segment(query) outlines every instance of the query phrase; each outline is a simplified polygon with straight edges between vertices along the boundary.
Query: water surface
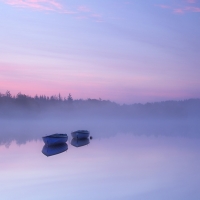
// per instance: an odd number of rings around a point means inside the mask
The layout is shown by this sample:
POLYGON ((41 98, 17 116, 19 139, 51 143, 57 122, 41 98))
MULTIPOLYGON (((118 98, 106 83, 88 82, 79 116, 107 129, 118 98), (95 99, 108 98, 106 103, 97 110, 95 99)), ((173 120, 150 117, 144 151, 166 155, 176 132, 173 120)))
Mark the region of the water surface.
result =
MULTIPOLYGON (((70 136, 67 143, 67 147, 62 153, 50 156, 46 156, 42 152, 44 145, 40 137, 24 140, 26 134, 21 132, 15 140, 9 140, 9 144, 4 141, 0 147, 0 189, 1 199, 8 200, 16 199, 59 200, 89 199, 102 200, 107 199, 124 200, 161 200, 167 200, 171 199, 178 200, 195 200, 200 199, 200 193, 199 189, 200 181, 200 139, 197 137, 188 137, 175 134, 175 136, 159 134, 160 129, 156 129, 156 134, 148 134, 148 131, 143 134, 134 134, 129 131, 119 132, 107 129, 109 133, 99 135, 94 130, 91 134, 95 137, 84 145, 72 145, 70 136), (20 138, 24 139, 20 144, 20 138)), ((42 131, 43 134, 48 132, 42 131)))

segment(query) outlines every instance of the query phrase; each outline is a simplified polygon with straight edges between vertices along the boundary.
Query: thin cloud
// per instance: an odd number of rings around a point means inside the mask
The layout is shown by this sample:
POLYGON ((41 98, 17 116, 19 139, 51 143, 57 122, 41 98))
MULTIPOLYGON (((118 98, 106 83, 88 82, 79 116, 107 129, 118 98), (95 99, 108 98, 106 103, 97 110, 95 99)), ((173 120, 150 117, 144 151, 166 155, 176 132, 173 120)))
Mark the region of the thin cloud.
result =
POLYGON ((159 5, 155 5, 157 6, 164 9, 169 9, 171 7, 169 5, 161 4, 159 5))
POLYGON ((188 3, 196 3, 198 1, 194 0, 187 0, 188 3))
POLYGON ((159 5, 154 5, 163 9, 169 9, 173 11, 173 13, 177 14, 181 14, 194 12, 198 13, 196 12, 200 12, 200 7, 198 7, 195 5, 197 2, 197 0, 186 0, 184 5, 180 6, 182 5, 178 5, 178 7, 175 5, 161 5, 163 4, 159 5), (193 6, 190 5, 193 4, 193 6))
POLYGON ((174 13, 181 14, 183 14, 187 12, 196 12, 196 13, 200 12, 200 7, 183 7, 185 8, 180 8, 174 9, 174 13))
POLYGON ((14 7, 25 8, 31 9, 39 11, 47 11, 56 12, 64 14, 75 14, 75 18, 78 19, 89 19, 98 22, 103 22, 102 17, 101 15, 96 13, 89 8, 88 6, 84 5, 78 6, 78 8, 74 9, 74 11, 69 10, 65 8, 65 6, 61 4, 58 0, 0 0, 3 2, 9 5, 14 7))
POLYGON ((185 12, 184 9, 178 8, 176 9, 174 9, 174 13, 181 14, 183 14, 185 12))
POLYGON ((200 7, 186 7, 185 10, 187 11, 196 12, 200 12, 200 7))
POLYGON ((79 6, 78 9, 78 11, 85 12, 91 12, 90 8, 89 8, 86 6, 79 6))
POLYGON ((7 4, 15 7, 28 8, 41 11, 56 11, 68 14, 71 14, 75 12, 68 11, 62 4, 61 4, 55 0, 3 0, 3 2, 7 4))
POLYGON ((102 17, 102 15, 98 14, 91 10, 88 6, 84 5, 80 6, 77 8, 77 9, 80 15, 80 16, 77 17, 77 19, 90 19, 96 22, 103 22, 102 17))
POLYGON ((103 20, 101 16, 102 15, 94 14, 91 14, 87 15, 81 15, 76 17, 76 19, 81 20, 88 20, 89 19, 95 22, 99 22, 97 23, 102 22, 103 22, 103 20))

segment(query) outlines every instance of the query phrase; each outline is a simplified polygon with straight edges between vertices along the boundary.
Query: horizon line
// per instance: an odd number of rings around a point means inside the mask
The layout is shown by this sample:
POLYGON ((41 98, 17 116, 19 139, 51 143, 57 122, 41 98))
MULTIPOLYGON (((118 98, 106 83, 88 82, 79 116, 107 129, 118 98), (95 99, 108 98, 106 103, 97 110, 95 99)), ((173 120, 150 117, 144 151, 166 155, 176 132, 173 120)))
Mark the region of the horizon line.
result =
POLYGON ((36 96, 39 97, 44 97, 49 98, 54 97, 58 98, 54 100, 59 100, 59 98, 60 95, 60 100, 65 101, 63 100, 67 100, 69 96, 71 96, 73 101, 80 100, 86 101, 89 100, 107 101, 108 101, 112 103, 115 103, 119 105, 127 105, 142 104, 142 105, 155 103, 159 103, 172 101, 176 102, 181 101, 198 100, 200 100, 200 98, 196 97, 195 97, 184 99, 175 100, 171 99, 158 101, 142 103, 138 102, 139 103, 133 103, 129 104, 125 103, 117 103, 116 101, 112 101, 108 99, 103 99, 101 98, 97 99, 88 97, 87 99, 83 99, 81 98, 77 99, 73 99, 71 92, 70 94, 69 92, 68 97, 64 96, 63 97, 59 91, 58 95, 54 94, 55 95, 49 95, 49 96, 44 94, 26 95, 26 94, 21 92, 21 91, 16 94, 17 95, 12 95, 10 91, 8 90, 7 89, 5 93, 1 93, 0 91, 0 98, 3 96, 1 95, 6 96, 12 98, 14 97, 15 99, 17 96, 18 95, 25 95, 26 97, 35 98, 36 96))

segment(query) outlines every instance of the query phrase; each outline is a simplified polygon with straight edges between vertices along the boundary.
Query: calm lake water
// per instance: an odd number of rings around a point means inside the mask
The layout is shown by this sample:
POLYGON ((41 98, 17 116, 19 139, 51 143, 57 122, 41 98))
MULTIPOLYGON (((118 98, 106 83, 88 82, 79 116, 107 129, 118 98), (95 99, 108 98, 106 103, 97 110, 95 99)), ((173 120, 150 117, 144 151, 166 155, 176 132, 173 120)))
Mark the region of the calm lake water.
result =
MULTIPOLYGON (((86 200, 90 199, 101 200, 133 200, 196 200, 200 199, 200 141, 199 137, 187 137, 178 135, 174 136, 170 136, 155 134, 135 134, 124 132, 113 134, 108 134, 98 138, 94 131, 90 133, 95 137, 91 140, 86 145, 78 147, 71 145, 71 138, 70 136, 66 146, 55 149, 45 149, 43 141, 38 138, 34 140, 28 139, 19 144, 14 141, 14 136, 9 138, 9 145, 4 141, 0 147, 0 198, 3 200, 25 199, 34 200, 53 200, 57 199, 62 200, 71 199, 69 200, 79 199, 86 200), (62 153, 48 157, 42 153, 42 150, 46 152, 58 151, 67 147, 67 150, 62 153)), ((20 138, 25 137, 24 132, 20 138)))

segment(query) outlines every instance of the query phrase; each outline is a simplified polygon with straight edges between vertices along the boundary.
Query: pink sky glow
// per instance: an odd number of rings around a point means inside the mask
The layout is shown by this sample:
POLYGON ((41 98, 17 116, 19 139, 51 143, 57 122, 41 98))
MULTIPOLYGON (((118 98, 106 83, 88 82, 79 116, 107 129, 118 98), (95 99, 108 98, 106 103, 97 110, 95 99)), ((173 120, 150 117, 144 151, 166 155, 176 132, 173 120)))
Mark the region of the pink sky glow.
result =
POLYGON ((5 2, 9 4, 9 5, 21 7, 25 7, 34 9, 45 10, 55 10, 59 9, 62 10, 63 8, 63 6, 59 3, 53 0, 23 0, 25 1, 21 0, 6 0, 5 2))
POLYGON ((0 40, 0 93, 5 93, 8 89, 14 96, 19 92, 32 96, 39 95, 56 95, 60 94, 66 98, 70 92, 74 99, 100 98, 121 103, 141 103, 173 99, 200 98, 200 81, 199 77, 200 71, 199 65, 200 61, 199 53, 200 49, 199 37, 200 33, 199 25, 200 9, 199 1, 188 0, 166 4, 166 1, 156 2, 128 2, 112 0, 108 2, 102 1, 92 2, 88 0, 83 3, 61 1, 63 0, 0 0, 0 21, 1 25, 0 40))
POLYGON ((179 4, 178 5, 174 4, 169 5, 165 4, 160 4, 155 6, 157 6, 164 9, 170 9, 174 11, 172 12, 179 14, 183 14, 187 12, 200 12, 200 6, 198 5, 196 0, 187 0, 186 3, 187 4, 181 4, 183 5, 179 4), (193 4, 193 6, 190 5, 193 4))

